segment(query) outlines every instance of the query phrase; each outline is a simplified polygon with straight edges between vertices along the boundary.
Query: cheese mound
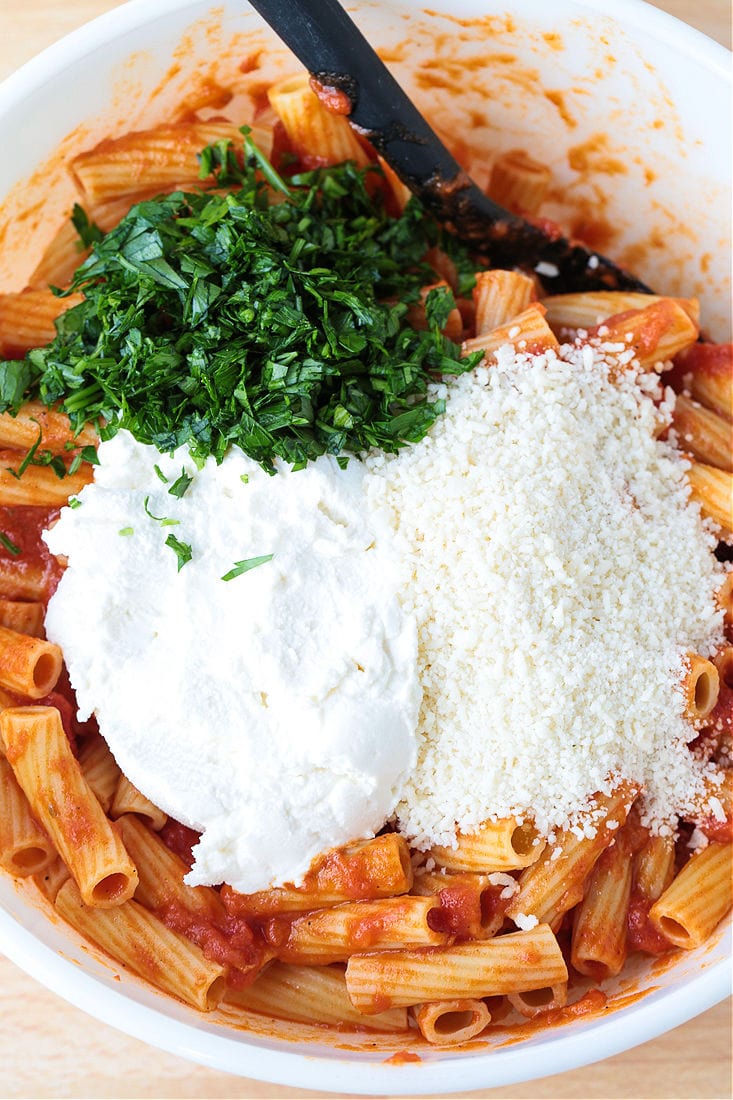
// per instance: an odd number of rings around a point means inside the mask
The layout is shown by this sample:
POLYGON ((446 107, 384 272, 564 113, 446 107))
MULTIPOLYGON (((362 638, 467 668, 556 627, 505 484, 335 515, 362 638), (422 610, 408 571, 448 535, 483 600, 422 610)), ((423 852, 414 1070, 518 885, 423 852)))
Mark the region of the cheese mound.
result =
POLYGON ((594 791, 609 793, 614 777, 626 777, 645 786, 645 820, 657 831, 667 831, 678 813, 702 797, 704 766, 686 748, 696 732, 683 717, 683 660, 687 650, 709 655, 722 638, 722 618, 714 597, 723 575, 711 552, 716 542, 689 500, 685 461, 671 445, 655 438, 661 414, 653 399, 659 381, 629 371, 614 381, 608 376, 633 354, 617 344, 613 349, 569 347, 537 357, 502 348, 497 365, 460 378, 446 390, 447 410, 421 444, 395 455, 370 455, 366 485, 371 511, 380 510, 393 530, 402 573, 402 606, 417 619, 422 698, 418 763, 397 810, 398 826, 420 848, 454 843, 457 827, 468 832, 489 817, 531 814, 543 834, 567 826, 593 830, 581 815, 594 791))
POLYGON ((722 640, 722 615, 714 599, 724 571, 711 554, 716 538, 689 499, 685 458, 658 434, 673 399, 656 378, 627 369, 631 351, 598 345, 533 356, 502 348, 496 365, 431 388, 448 406, 425 440, 394 455, 375 453, 342 469, 332 458, 270 477, 234 448, 218 468, 211 459, 198 472, 184 451, 165 458, 123 432, 101 446, 97 477, 45 538, 70 564, 48 609, 47 635, 63 647, 83 717, 93 712, 122 770, 140 790, 171 815, 203 832, 189 884, 228 883, 246 893, 301 878, 313 858, 328 848, 374 834, 390 817, 417 848, 449 844, 490 817, 531 816, 545 835, 567 826, 592 836, 589 799, 624 778, 644 787, 643 819, 659 833, 673 829, 676 816, 702 801, 712 769, 687 749, 696 732, 683 715, 684 657, 689 650, 708 656, 722 640), (191 546, 192 559, 180 569, 168 535, 191 546), (168 492, 183 470, 193 481, 180 499, 168 492), (235 562, 272 557, 224 582, 235 562))
POLYGON ((121 770, 147 797, 178 820, 203 832, 187 882, 193 885, 227 882, 243 893, 301 878, 314 858, 325 849, 376 833, 393 809, 416 757, 415 729, 419 699, 414 621, 399 606, 389 532, 380 532, 363 510, 362 467, 354 461, 344 472, 328 457, 295 474, 283 468, 273 477, 234 448, 219 467, 211 458, 199 472, 184 449, 167 458, 122 432, 100 446, 95 482, 82 490, 79 507, 65 510, 45 539, 53 553, 67 555, 69 565, 48 607, 47 636, 62 646, 83 718, 93 712, 121 770), (191 547, 192 557, 178 572, 177 553, 165 541, 170 535, 191 547), (235 563, 269 555, 273 557, 224 582, 235 563), (183 472, 193 479, 181 498, 168 492, 183 472))

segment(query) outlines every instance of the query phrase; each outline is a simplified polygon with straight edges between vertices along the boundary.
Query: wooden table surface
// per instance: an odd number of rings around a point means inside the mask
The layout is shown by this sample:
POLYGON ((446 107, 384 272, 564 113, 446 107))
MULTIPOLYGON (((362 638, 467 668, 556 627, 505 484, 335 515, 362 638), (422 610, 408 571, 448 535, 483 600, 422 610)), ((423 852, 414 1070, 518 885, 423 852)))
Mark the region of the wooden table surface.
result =
MULTIPOLYGON (((0 955, 0 1098, 62 1097, 87 1098, 125 1097, 290 1098, 316 1096, 314 1092, 268 1085, 200 1067, 158 1051, 102 1025, 55 997, 0 955)), ((659 1039, 596 1065, 524 1085, 466 1094, 491 1100, 502 1098, 573 1098, 607 1100, 614 1098, 702 1098, 716 1100, 731 1096, 731 1007, 728 1001, 659 1039)), ((0 0, 0 80, 50 43, 82 23, 118 5, 120 0, 0 0)), ((661 0, 657 5, 729 46, 732 20, 728 0, 661 0)), ((352 1091, 359 1093, 359 1080, 355 1077, 352 1091)))

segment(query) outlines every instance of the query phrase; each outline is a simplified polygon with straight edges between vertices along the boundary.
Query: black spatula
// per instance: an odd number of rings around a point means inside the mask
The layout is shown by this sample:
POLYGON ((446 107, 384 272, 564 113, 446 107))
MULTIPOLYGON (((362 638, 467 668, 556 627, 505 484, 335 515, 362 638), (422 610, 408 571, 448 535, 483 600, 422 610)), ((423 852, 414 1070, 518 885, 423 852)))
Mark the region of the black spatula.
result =
POLYGON ((492 202, 458 165, 337 0, 249 0, 255 8, 324 89, 346 96, 350 105, 349 121, 370 143, 440 223, 490 258, 493 267, 523 267, 535 270, 549 294, 598 289, 648 291, 648 287, 598 253, 563 237, 551 238, 542 229, 492 202))

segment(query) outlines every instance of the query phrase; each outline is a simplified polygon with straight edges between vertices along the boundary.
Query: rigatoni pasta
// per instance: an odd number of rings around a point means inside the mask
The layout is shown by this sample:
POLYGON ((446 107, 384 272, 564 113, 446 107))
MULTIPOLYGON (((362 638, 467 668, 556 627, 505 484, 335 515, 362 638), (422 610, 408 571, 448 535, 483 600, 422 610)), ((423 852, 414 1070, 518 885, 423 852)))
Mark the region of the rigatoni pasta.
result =
POLYGON ((46 830, 77 883, 86 904, 100 909, 118 906, 133 895, 138 881, 137 872, 118 835, 102 811, 71 752, 58 710, 52 707, 28 707, 4 709, 0 714, 0 732, 7 759, 37 818, 46 830))
MULTIPOLYGON (((595 982, 620 973, 629 951, 695 947, 707 939, 730 906, 730 844, 713 840, 674 873, 678 847, 670 836, 652 835, 638 824, 639 786, 618 776, 578 810, 577 821, 547 837, 534 824, 531 805, 523 816, 497 816, 467 830, 457 826, 456 842, 411 849, 394 819, 373 839, 360 838, 319 855, 301 881, 250 893, 186 883, 196 833, 171 820, 122 773, 99 731, 75 717, 58 647, 43 639, 42 612, 49 594, 49 576, 36 558, 18 563, 0 556, 0 728, 7 758, 0 757, 0 864, 13 875, 32 876, 41 894, 70 925, 130 971, 202 1012, 221 1006, 222 1019, 241 1027, 255 1013, 314 1025, 373 1029, 439 1045, 465 1044, 510 1010, 527 1019, 566 1006, 572 986, 561 945, 570 928, 572 968, 595 982), (54 693, 59 707, 25 705, 54 693)), ((608 291, 554 295, 537 302, 537 275, 503 268, 478 271, 471 291, 447 241, 427 248, 419 270, 429 273, 402 311, 411 331, 439 328, 443 340, 462 344, 464 357, 479 352, 488 378, 507 347, 552 361, 561 352, 558 336, 572 329, 582 350, 617 344, 624 350, 621 370, 662 370, 673 357, 686 372, 690 396, 679 396, 671 421, 696 459, 689 473, 691 491, 705 515, 730 532, 730 455, 726 448, 728 374, 712 367, 698 343, 700 317, 697 300, 608 291), (447 307, 439 326, 431 319, 431 290, 447 307)), ((117 225, 132 205, 175 190, 228 189, 212 178, 199 180, 199 152, 208 143, 242 142, 238 128, 228 121, 196 119, 112 138, 75 157, 70 166, 86 213, 102 235, 117 225)), ((0 508, 46 510, 49 527, 57 510, 93 479, 88 451, 106 431, 105 418, 75 429, 61 406, 34 401, 0 417, 0 508)), ((303 172, 351 159, 382 202, 404 211, 411 196, 386 163, 376 172, 373 153, 339 112, 330 110, 304 76, 270 87, 268 96, 286 152, 279 169, 303 172)), ((67 225, 53 239, 25 290, 0 296, 0 353, 13 356, 51 340, 58 315, 82 301, 82 295, 57 297, 47 283, 68 284, 87 252, 67 225)), ((516 150, 496 158, 489 190, 506 207, 537 212, 551 180, 547 166, 516 150)), ((690 721, 705 738, 727 690, 723 650, 709 656, 690 652, 681 688, 690 721)), ((181 568, 192 552, 176 519, 152 512, 146 499, 140 521, 160 524, 181 568)), ((718 799, 722 822, 689 813, 701 832, 730 826, 730 800, 718 799)), ((228 582, 275 557, 264 546, 220 580, 228 582)), ((290 361, 267 364, 295 404, 290 361)), ((362 333, 358 325, 332 338, 356 357, 362 333)), ((339 413, 342 425, 361 414, 345 386, 339 413)), ((201 391, 222 381, 212 363, 199 362, 201 391)), ((174 500, 188 490, 188 474, 173 482, 155 467, 174 500)), ((255 125, 254 140, 265 157, 271 150, 272 132, 255 125)), ((282 182, 273 168, 263 185, 283 197, 282 182)), ((209 302, 188 287, 202 324, 209 302)), ((278 303, 289 324, 295 324, 286 295, 278 303)), ((335 316, 340 303, 337 285, 329 308, 335 316)), ((235 395, 244 408, 250 400, 244 386, 235 395)), ((5 534, 5 553, 14 554, 12 538, 5 534)), ((720 606, 731 602, 724 581, 720 606)))

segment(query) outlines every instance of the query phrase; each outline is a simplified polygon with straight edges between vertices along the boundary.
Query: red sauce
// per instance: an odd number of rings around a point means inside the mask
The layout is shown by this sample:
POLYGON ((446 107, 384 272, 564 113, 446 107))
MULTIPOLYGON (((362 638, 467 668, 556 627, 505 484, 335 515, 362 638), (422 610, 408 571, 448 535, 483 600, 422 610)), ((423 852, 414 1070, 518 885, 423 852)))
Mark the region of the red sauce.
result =
POLYGON ((421 1057, 416 1053, 409 1051, 399 1051, 388 1058, 384 1060, 384 1064, 401 1065, 411 1063, 418 1063, 422 1061, 421 1057))
POLYGON ((700 370, 709 373, 718 373, 727 377, 733 370, 733 344, 694 343, 691 347, 680 353, 674 358, 675 367, 683 368, 684 372, 696 371, 700 370))
POLYGON ((160 831, 159 835, 169 849, 181 858, 190 868, 193 864, 194 860, 192 849, 199 841, 201 834, 177 821, 172 818, 168 818, 167 822, 160 831))
POLYGON ((733 843, 733 817, 727 816, 723 822, 711 816, 702 819, 697 822, 697 826, 707 837, 710 841, 720 843, 733 843))
POLYGON ((15 554, 0 544, 0 597, 12 599, 42 599, 45 604, 55 591, 63 569, 41 540, 41 533, 58 518, 58 509, 31 507, 17 508, 2 506, 0 510, 0 529, 21 553, 15 554), (8 575, 8 565, 12 571, 12 577, 8 575), (36 594, 39 584, 42 592, 36 594))
POLYGON ((465 940, 475 933, 482 921, 481 895, 472 882, 459 876, 454 876, 457 880, 439 892, 440 906, 430 911, 427 918, 427 922, 430 928, 437 932, 449 934, 465 940))
POLYGON ((348 116, 351 112, 353 106, 350 97, 342 90, 330 85, 325 85, 312 76, 309 83, 312 90, 326 109, 334 114, 348 116))
MULTIPOLYGON (((644 308, 644 325, 634 324, 632 345, 637 355, 648 356, 656 349, 662 336, 669 330, 674 306, 668 301, 662 300, 644 308)), ((612 335, 623 327, 625 323, 635 321, 639 311, 631 310, 613 316, 604 321, 602 325, 589 330, 589 335, 594 336, 598 334, 598 328, 608 329, 612 335)))
POLYGON ((194 913, 174 900, 157 910, 157 915, 167 927, 182 935, 200 947, 205 957, 225 967, 228 971, 227 982, 234 988, 244 988, 258 975, 265 957, 266 947, 245 918, 223 915, 215 920, 202 914, 194 913))
POLYGON ((631 895, 627 918, 627 944, 629 952, 640 951, 653 955, 660 955, 674 949, 673 945, 653 926, 649 920, 648 914, 652 904, 651 900, 636 892, 631 895))

